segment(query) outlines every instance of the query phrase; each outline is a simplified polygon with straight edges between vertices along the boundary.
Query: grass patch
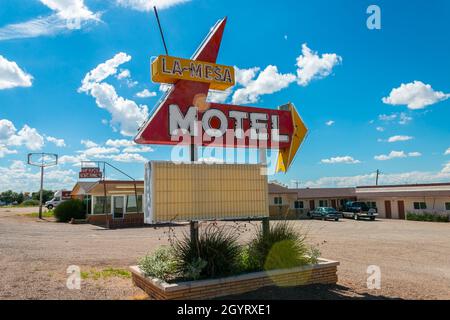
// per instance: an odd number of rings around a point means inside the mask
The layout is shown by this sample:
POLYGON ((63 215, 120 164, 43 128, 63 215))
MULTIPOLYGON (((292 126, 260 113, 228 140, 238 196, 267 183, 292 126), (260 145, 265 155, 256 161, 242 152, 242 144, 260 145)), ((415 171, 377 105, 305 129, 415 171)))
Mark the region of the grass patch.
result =
POLYGON ((81 278, 84 280, 90 279, 95 280, 112 278, 113 277, 117 277, 127 279, 131 279, 131 272, 127 270, 123 269, 115 268, 105 268, 107 269, 100 270, 96 270, 82 271, 81 274, 81 278))
MULTIPOLYGON (((53 211, 49 211, 45 212, 42 212, 42 217, 45 218, 53 218, 54 216, 54 215, 53 211)), ((23 216, 31 217, 33 218, 37 218, 39 217, 39 213, 32 213, 28 214, 24 214, 23 216)))

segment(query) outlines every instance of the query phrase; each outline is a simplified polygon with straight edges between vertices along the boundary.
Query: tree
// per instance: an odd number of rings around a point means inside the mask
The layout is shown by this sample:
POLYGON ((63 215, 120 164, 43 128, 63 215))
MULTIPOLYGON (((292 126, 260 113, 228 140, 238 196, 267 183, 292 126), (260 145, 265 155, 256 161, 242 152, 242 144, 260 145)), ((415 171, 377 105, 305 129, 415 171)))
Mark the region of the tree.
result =
POLYGON ((11 190, 7 190, 9 191, 2 192, 0 196, 0 200, 5 203, 10 204, 15 201, 16 201, 15 198, 17 197, 17 193, 16 193, 11 190))
MULTIPOLYGON (((43 203, 52 199, 54 195, 54 192, 50 190, 43 190, 43 203)), ((40 192, 38 191, 39 192, 34 192, 32 195, 32 199, 37 200, 41 199, 40 198, 40 192)))

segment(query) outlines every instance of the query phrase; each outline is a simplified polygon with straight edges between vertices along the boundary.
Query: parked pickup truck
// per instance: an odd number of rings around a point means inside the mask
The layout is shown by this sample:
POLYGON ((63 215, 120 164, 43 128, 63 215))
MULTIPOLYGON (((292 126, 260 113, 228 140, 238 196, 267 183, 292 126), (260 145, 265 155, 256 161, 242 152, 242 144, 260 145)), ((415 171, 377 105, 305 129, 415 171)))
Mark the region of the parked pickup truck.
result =
POLYGON ((357 202, 352 201, 345 203, 342 213, 343 217, 348 218, 352 218, 356 220, 360 219, 365 218, 369 219, 373 221, 378 216, 377 209, 375 208, 370 208, 366 203, 362 202, 357 202))

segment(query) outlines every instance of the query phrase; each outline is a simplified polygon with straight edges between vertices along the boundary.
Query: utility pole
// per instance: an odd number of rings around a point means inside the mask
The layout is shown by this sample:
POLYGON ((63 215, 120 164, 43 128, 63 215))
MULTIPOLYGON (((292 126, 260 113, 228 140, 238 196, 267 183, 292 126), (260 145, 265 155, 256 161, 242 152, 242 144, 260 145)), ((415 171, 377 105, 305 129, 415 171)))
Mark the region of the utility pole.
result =
POLYGON ((298 180, 293 180, 292 182, 296 185, 297 197, 297 205, 295 205, 296 215, 298 219, 299 216, 299 212, 298 214, 299 208, 298 209, 299 202, 299 198, 300 200, 299 193, 299 189, 300 181, 298 180))
POLYGON ((379 176, 381 173, 379 169, 376 171, 376 186, 378 186, 379 182, 379 176))

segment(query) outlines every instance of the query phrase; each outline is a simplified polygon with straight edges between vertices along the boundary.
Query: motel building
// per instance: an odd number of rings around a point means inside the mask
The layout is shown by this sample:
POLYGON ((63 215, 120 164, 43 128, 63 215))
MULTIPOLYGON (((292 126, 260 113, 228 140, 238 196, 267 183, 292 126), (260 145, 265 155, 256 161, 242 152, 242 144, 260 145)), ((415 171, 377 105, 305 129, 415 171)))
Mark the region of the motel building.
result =
POLYGON ((393 219, 406 219, 407 212, 416 213, 432 213, 436 214, 445 213, 450 214, 450 183, 423 184, 409 185, 362 186, 351 188, 308 188, 292 189, 277 183, 271 182, 269 185, 269 209, 271 217, 306 218, 309 211, 319 207, 332 207, 340 211, 346 201, 360 201, 365 202, 371 207, 376 207, 380 218, 393 219))
POLYGON ((89 223, 111 227, 123 227, 140 226, 144 224, 143 203, 144 181, 128 181, 106 180, 101 180, 94 182, 77 182, 72 191, 72 197, 83 200, 86 205, 87 221, 89 223))

